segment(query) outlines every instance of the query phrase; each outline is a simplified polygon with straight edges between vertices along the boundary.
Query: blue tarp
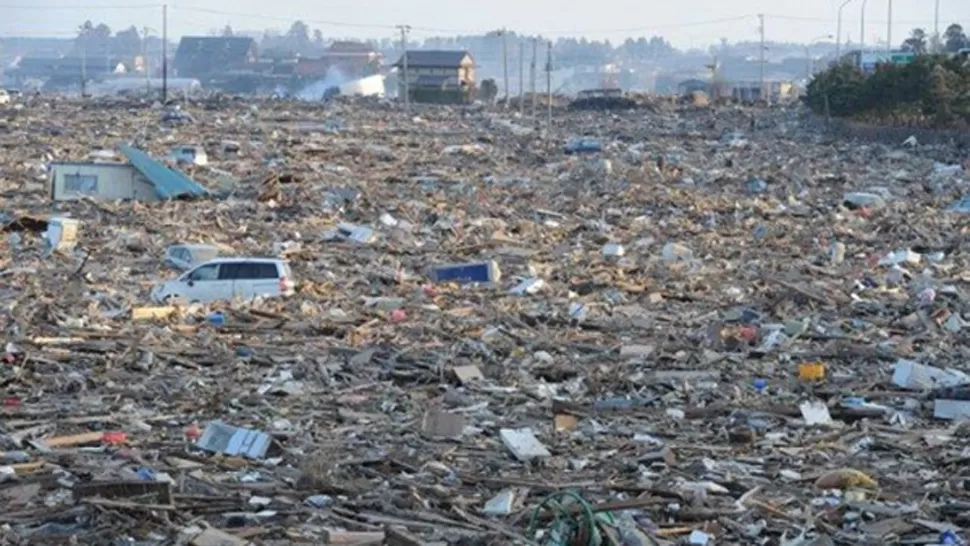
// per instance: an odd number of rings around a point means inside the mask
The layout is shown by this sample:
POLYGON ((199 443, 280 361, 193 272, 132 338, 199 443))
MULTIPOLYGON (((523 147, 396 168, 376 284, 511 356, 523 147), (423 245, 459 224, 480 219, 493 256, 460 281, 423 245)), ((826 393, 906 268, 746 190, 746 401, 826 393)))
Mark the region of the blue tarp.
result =
POLYGON ((172 169, 150 157, 142 151, 126 145, 121 145, 120 150, 134 168, 142 174, 154 188, 157 195, 162 199, 174 199, 182 197, 200 197, 208 195, 208 191, 200 185, 193 181, 180 171, 172 169))

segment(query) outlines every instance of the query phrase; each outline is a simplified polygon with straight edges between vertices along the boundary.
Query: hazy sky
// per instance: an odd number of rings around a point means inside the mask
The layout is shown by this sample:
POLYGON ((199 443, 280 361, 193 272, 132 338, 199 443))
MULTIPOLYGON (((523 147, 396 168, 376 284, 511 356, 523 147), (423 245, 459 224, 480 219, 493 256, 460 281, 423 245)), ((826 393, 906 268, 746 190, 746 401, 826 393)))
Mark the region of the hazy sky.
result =
MULTIPOLYGON (((732 41, 758 38, 757 12, 765 12, 767 40, 804 41, 836 33, 836 17, 841 0, 694 0, 642 2, 627 0, 603 0, 567 2, 548 0, 495 0, 464 2, 437 0, 331 0, 335 3, 292 0, 188 0, 169 4, 169 32, 173 39, 185 34, 205 34, 228 23, 238 30, 285 29, 293 21, 300 18, 329 37, 396 38, 395 24, 410 24, 413 37, 478 33, 502 27, 524 33, 540 33, 545 36, 584 35, 590 38, 621 41, 627 37, 662 35, 679 47, 709 45, 724 37, 732 41)), ((135 0, 42 0, 1 2, 0 36, 72 36, 82 21, 105 22, 115 30, 132 24, 161 31, 161 5, 135 0)), ((932 32, 934 16, 933 2, 926 0, 894 0, 893 42, 899 42, 914 27, 921 26, 932 32)), ((887 0, 867 0, 866 42, 886 39, 887 0)), ((940 0, 940 30, 955 20, 970 29, 970 0, 940 0)), ((858 41, 862 0, 850 0, 843 17, 843 38, 858 41)))

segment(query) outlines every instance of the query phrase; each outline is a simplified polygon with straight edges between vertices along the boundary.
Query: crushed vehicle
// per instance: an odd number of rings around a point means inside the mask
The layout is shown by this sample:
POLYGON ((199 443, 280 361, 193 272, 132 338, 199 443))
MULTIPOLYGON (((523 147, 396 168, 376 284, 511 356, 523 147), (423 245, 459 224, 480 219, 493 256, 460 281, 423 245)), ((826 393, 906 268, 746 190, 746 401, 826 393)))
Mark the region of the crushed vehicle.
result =
POLYGON ((178 244, 168 247, 165 252, 164 259, 165 264, 169 266, 183 271, 187 271, 203 263, 216 259, 220 254, 220 249, 217 245, 197 244, 178 244))

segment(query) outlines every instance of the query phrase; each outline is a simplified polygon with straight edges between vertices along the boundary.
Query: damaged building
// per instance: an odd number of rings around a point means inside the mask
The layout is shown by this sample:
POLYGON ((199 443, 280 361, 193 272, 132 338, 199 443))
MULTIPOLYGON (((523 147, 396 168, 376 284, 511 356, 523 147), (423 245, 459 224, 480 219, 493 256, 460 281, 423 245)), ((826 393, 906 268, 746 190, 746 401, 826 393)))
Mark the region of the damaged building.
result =
POLYGON ((121 146, 120 151, 128 162, 55 162, 50 164, 49 177, 50 196, 53 201, 67 201, 83 199, 157 201, 207 196, 208 191, 181 172, 153 159, 143 152, 130 146, 121 146))

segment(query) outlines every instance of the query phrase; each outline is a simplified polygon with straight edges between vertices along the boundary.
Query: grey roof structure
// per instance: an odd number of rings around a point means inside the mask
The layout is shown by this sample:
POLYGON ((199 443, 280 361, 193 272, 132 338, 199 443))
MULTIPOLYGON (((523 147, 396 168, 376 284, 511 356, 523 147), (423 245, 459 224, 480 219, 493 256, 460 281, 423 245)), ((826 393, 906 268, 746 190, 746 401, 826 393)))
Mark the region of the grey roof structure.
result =
MULTIPOLYGON (((470 55, 469 51, 459 50, 411 50, 406 52, 408 66, 416 68, 458 68, 465 57, 470 55)), ((400 60, 393 66, 397 67, 403 67, 404 59, 403 55, 400 60)))

